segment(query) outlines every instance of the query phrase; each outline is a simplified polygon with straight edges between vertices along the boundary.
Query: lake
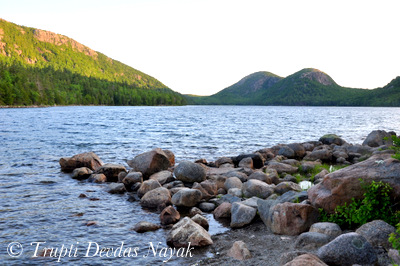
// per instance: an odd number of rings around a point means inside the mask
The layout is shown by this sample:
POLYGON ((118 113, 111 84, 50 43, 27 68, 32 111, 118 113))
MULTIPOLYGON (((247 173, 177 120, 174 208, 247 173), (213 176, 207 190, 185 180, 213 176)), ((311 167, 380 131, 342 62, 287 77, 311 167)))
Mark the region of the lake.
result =
MULTIPOLYGON (((126 195, 113 195, 106 192, 107 184, 95 184, 72 179, 69 174, 62 173, 58 162, 61 157, 68 157, 82 152, 93 151, 106 163, 115 163, 127 166, 126 161, 141 153, 157 147, 173 151, 177 162, 204 158, 211 161, 223 156, 233 156, 254 151, 281 143, 301 142, 319 139, 323 134, 332 133, 339 135, 348 142, 360 144, 372 130, 380 129, 399 133, 400 108, 340 107, 281 107, 259 106, 184 106, 180 107, 65 107, 10 109, 0 109, 0 262, 8 264, 57 264, 57 260, 71 264, 129 264, 133 265, 162 264, 164 259, 149 253, 149 242, 166 248, 165 237, 167 230, 139 234, 129 229, 142 220, 159 223, 158 214, 143 210, 138 202, 129 202, 126 195), (137 257, 100 257, 96 253, 96 243, 100 247, 110 247, 139 248, 137 257), (36 246, 57 248, 70 251, 64 258, 33 258, 36 246), (22 256, 12 257, 7 254, 8 245, 16 256, 23 248, 22 256), (95 201, 78 197, 82 193, 99 200, 95 201), (87 221, 96 221, 98 226, 86 226, 87 221), (87 258, 88 245, 92 245, 87 258)), ((213 220, 210 214, 212 234, 220 233, 227 229, 213 220)), ((172 265, 185 264, 185 259, 173 257, 167 264, 172 265)), ((199 256, 212 256, 207 251, 198 251, 199 256)))

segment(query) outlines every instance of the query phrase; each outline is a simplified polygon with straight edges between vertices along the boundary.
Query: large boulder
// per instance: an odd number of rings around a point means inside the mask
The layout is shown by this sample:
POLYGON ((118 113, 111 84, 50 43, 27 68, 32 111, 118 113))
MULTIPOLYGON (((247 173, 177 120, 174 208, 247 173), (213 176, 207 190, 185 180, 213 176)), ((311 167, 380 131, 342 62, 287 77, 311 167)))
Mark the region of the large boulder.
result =
POLYGON ((142 197, 148 192, 154 189, 161 187, 161 186, 158 181, 153 179, 149 179, 149 180, 144 181, 141 185, 137 192, 138 197, 142 197))
POLYGON ((160 207, 158 206, 166 206, 170 204, 171 204, 171 196, 169 190, 163 187, 158 187, 145 193, 143 197, 141 198, 140 203, 143 207, 147 208, 151 208, 155 209, 160 207))
POLYGON ((389 250, 392 246, 390 242, 387 240, 389 240, 389 236, 391 233, 395 233, 396 229, 396 228, 382 220, 375 220, 361 226, 361 227, 356 230, 356 232, 366 238, 369 243, 375 248, 383 247, 384 249, 389 250))
POLYGON ((201 226, 192 220, 188 217, 185 217, 179 222, 173 226, 171 230, 167 236, 167 244, 171 246, 178 247, 199 246, 205 246, 213 244, 210 234, 201 226))
POLYGON ((237 166, 238 166, 240 162, 241 161, 245 158, 251 158, 253 162, 253 167, 257 169, 259 169, 263 167, 264 165, 264 160, 263 156, 259 153, 255 153, 253 154, 246 154, 240 155, 236 157, 231 158, 236 167, 237 166))
POLYGON ((140 154, 136 156, 131 160, 127 162, 129 166, 133 168, 134 171, 142 172, 144 179, 148 179, 152 174, 159 172, 163 170, 167 170, 171 163, 168 157, 162 149, 156 148, 154 150, 140 154))
POLYGON ((123 178, 122 183, 124 184, 128 191, 130 191, 133 185, 137 183, 142 183, 143 181, 142 173, 140 172, 131 172, 131 171, 123 178))
POLYGON ((239 228, 251 223, 254 218, 256 215, 257 209, 238 202, 236 202, 232 204, 231 213, 231 221, 230 226, 233 228, 239 228))
POLYGON ((176 205, 177 206, 188 207, 192 207, 198 204, 202 199, 202 194, 199 190, 195 189, 192 189, 186 188, 180 190, 172 196, 172 204, 176 205))
POLYGON ((191 183, 204 181, 206 178, 206 171, 201 165, 188 161, 182 161, 174 170, 174 174, 176 178, 177 179, 181 181, 191 183))
POLYGON ((180 219, 180 214, 173 206, 169 206, 165 208, 164 209, 160 214, 160 221, 162 225, 166 225, 173 224, 177 223, 180 219))
POLYGON ((104 174, 107 178, 107 182, 118 182, 118 175, 122 172, 127 172, 126 168, 122 165, 118 164, 108 164, 110 163, 106 164, 96 169, 95 174, 104 174))
POLYGON ((318 250, 317 255, 319 258, 329 265, 351 266, 355 264, 364 265, 374 265, 377 261, 377 256, 375 251, 370 243, 362 236, 356 233, 346 233, 348 234, 343 234, 334 239, 334 240, 323 246, 318 250))
POLYGON ((390 154, 383 154, 381 155, 375 155, 364 161, 347 167, 329 174, 325 176, 322 182, 312 187, 308 190, 308 197, 314 207, 318 208, 322 208, 329 213, 333 213, 336 206, 351 202, 352 198, 357 199, 362 199, 364 192, 361 186, 360 178, 362 179, 367 183, 374 181, 382 181, 389 184, 393 189, 393 196, 398 197, 400 196, 400 161, 392 158, 390 154))
POLYGON ((226 191, 229 191, 229 189, 234 188, 236 188, 241 189, 243 184, 242 185, 242 181, 239 178, 234 176, 235 177, 230 177, 227 179, 226 180, 224 184, 224 187, 226 191))
POLYGON ((308 230, 312 224, 318 221, 318 210, 311 206, 307 204, 291 203, 287 202, 285 203, 278 204, 270 208, 271 221, 270 219, 270 227, 273 233, 277 234, 292 235, 297 235, 308 230))
POLYGON ((300 159, 301 159, 305 156, 306 152, 306 151, 303 145, 298 143, 291 143, 293 144, 288 144, 287 146, 294 151, 295 156, 293 157, 300 159))
POLYGON ((285 145, 283 145, 278 151, 278 155, 281 155, 287 158, 293 158, 295 157, 295 153, 294 150, 289 147, 285 145))
POLYGON ((150 179, 154 179, 156 180, 162 185, 166 183, 170 183, 170 182, 174 181, 173 175, 172 172, 171 172, 167 170, 164 170, 157 173, 153 174, 148 178, 150 179))
POLYGON ((94 171, 95 170, 103 165, 103 163, 101 160, 95 153, 91 152, 87 152, 87 153, 78 154, 73 156, 74 157, 64 157, 59 160, 59 163, 63 172, 72 172, 74 169, 82 167, 86 167, 94 171))
POLYGON ((196 189, 199 190, 202 194, 202 199, 208 200, 211 198, 212 198, 217 195, 217 190, 218 190, 216 182, 210 180, 206 180, 200 183, 195 182, 192 187, 192 189, 196 189))
POLYGON ((243 195, 248 198, 255 196, 264 199, 268 197, 272 194, 274 193, 274 185, 269 185, 266 183, 259 180, 253 179, 251 179, 244 183, 243 182, 242 191, 243 195))
POLYGON ((270 227, 271 223, 272 215, 271 211, 272 207, 279 203, 274 200, 269 199, 267 200, 261 200, 261 199, 257 201, 257 210, 261 219, 266 226, 269 227, 270 227))
POLYGON ((333 144, 340 146, 347 143, 341 138, 338 136, 334 134, 327 134, 323 136, 318 140, 324 144, 330 145, 333 144))
POLYGON ((393 142, 391 136, 395 134, 392 132, 388 132, 381 130, 374 130, 367 136, 362 145, 372 147, 378 147, 384 145, 393 145, 393 142), (387 138, 387 140, 384 139, 387 138))

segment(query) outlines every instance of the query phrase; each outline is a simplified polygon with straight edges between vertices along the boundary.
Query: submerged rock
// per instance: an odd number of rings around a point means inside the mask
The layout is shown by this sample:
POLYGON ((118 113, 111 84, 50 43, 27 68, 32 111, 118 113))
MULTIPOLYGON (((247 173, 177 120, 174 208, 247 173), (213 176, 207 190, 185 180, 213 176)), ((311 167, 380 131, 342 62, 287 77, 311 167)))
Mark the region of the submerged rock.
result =
POLYGON ((120 173, 121 172, 127 172, 126 168, 122 165, 118 164, 104 164, 104 165, 96 169, 95 173, 98 174, 104 174, 107 178, 107 182, 118 182, 118 176, 120 173))

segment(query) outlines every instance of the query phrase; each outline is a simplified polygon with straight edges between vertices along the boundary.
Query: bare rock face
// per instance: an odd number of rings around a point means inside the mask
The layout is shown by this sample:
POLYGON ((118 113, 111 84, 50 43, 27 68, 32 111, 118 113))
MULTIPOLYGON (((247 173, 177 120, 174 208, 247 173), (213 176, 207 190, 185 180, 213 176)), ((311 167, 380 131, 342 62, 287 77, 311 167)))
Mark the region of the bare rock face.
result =
POLYGON ((149 191, 141 198, 140 203, 143 207, 156 209, 160 206, 166 206, 170 204, 171 204, 171 196, 169 190, 163 187, 159 187, 149 191))
POLYGON ((148 179, 151 175, 164 170, 167 170, 171 163, 168 157, 162 149, 156 148, 154 150, 137 155, 134 159, 128 161, 128 165, 134 169, 134 170, 142 173, 144 179, 148 179))
POLYGON ((318 221, 318 210, 307 204, 302 204, 286 202, 271 207, 269 214, 272 218, 267 222, 270 222, 270 227, 272 231, 276 234, 293 235, 297 235, 304 232, 308 230, 312 224, 318 221))
POLYGON ((316 256, 312 254, 309 253, 298 256, 291 261, 283 265, 286 266, 328 266, 316 256))
POLYGON ((172 206, 168 206, 161 212, 160 217, 161 224, 166 225, 173 224, 177 223, 180 219, 180 213, 172 206))
POLYGON ((201 226, 192 220, 188 217, 185 217, 179 222, 173 226, 167 237, 167 244, 171 246, 178 247, 188 247, 190 241, 190 246, 205 246, 213 244, 210 234, 201 226))
POLYGON ((77 154, 70 158, 60 158, 59 163, 63 172, 72 172, 74 169, 82 167, 86 167, 94 171, 95 170, 103 165, 103 163, 101 160, 95 153, 91 152, 86 152, 88 153, 77 154))
POLYGON ((375 155, 364 161, 347 167, 329 174, 318 184, 312 187, 308 191, 308 196, 311 204, 317 208, 322 208, 331 214, 337 206, 346 203, 350 203, 352 198, 358 199, 362 198, 364 192, 361 187, 360 178, 364 180, 367 183, 373 181, 382 181, 389 184, 393 189, 393 196, 398 197, 400 196, 400 161, 392 158, 390 154, 384 154, 380 155, 375 155))
POLYGON ((242 241, 236 241, 232 244, 234 245, 229 250, 227 254, 230 257, 234 258, 238 260, 244 260, 248 259, 252 257, 250 252, 248 249, 246 244, 242 241))
POLYGON ((118 182, 118 177, 121 172, 125 172, 126 173, 127 171, 123 165, 117 164, 104 164, 104 165, 98 168, 95 172, 95 174, 104 174, 107 178, 107 182, 118 182))

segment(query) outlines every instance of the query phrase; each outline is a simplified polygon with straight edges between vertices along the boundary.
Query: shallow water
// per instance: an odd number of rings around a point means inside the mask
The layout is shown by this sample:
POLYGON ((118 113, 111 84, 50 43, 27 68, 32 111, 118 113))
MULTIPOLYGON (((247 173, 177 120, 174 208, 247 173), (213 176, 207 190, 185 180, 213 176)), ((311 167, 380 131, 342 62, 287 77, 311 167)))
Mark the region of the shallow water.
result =
MULTIPOLYGON (((185 106, 180 107, 65 107, 22 109, 0 109, 0 262, 8 264, 57 264, 58 258, 33 258, 36 242, 47 242, 39 246, 59 248, 73 245, 78 247, 77 257, 60 258, 61 262, 72 264, 162 264, 165 259, 158 256, 143 257, 149 250, 149 244, 165 246, 165 236, 167 231, 162 229, 155 232, 140 234, 130 230, 139 221, 159 222, 158 215, 142 209, 138 202, 127 202, 127 195, 112 195, 107 193, 104 184, 94 184, 71 179, 69 175, 61 172, 58 162, 59 158, 93 150, 105 163, 118 163, 127 166, 126 161, 141 153, 157 147, 173 150, 177 161, 201 159, 214 160, 221 156, 232 156, 250 152, 280 143, 300 142, 317 139, 324 134, 333 133, 340 135, 349 143, 361 143, 368 133, 375 129, 392 130, 399 132, 400 108, 302 107, 228 106, 185 106), (124 242, 124 248, 139 248, 138 256, 133 258, 103 257, 96 256, 84 258, 89 242, 96 242, 99 246, 117 248, 124 242), (19 242, 24 250, 21 256, 12 259, 7 253, 7 247, 12 242, 19 242), (96 226, 86 226, 87 221, 97 221, 96 226), (77 197, 82 193, 97 200, 77 197)), ((212 234, 217 234, 226 229, 208 216, 213 224, 212 234)), ((184 264, 185 259, 173 257, 167 265, 184 264)), ((13 252, 18 252, 18 246, 14 246, 13 252)), ((96 253, 94 248, 88 255, 96 253)), ((212 255, 204 252, 204 256, 212 255)))

